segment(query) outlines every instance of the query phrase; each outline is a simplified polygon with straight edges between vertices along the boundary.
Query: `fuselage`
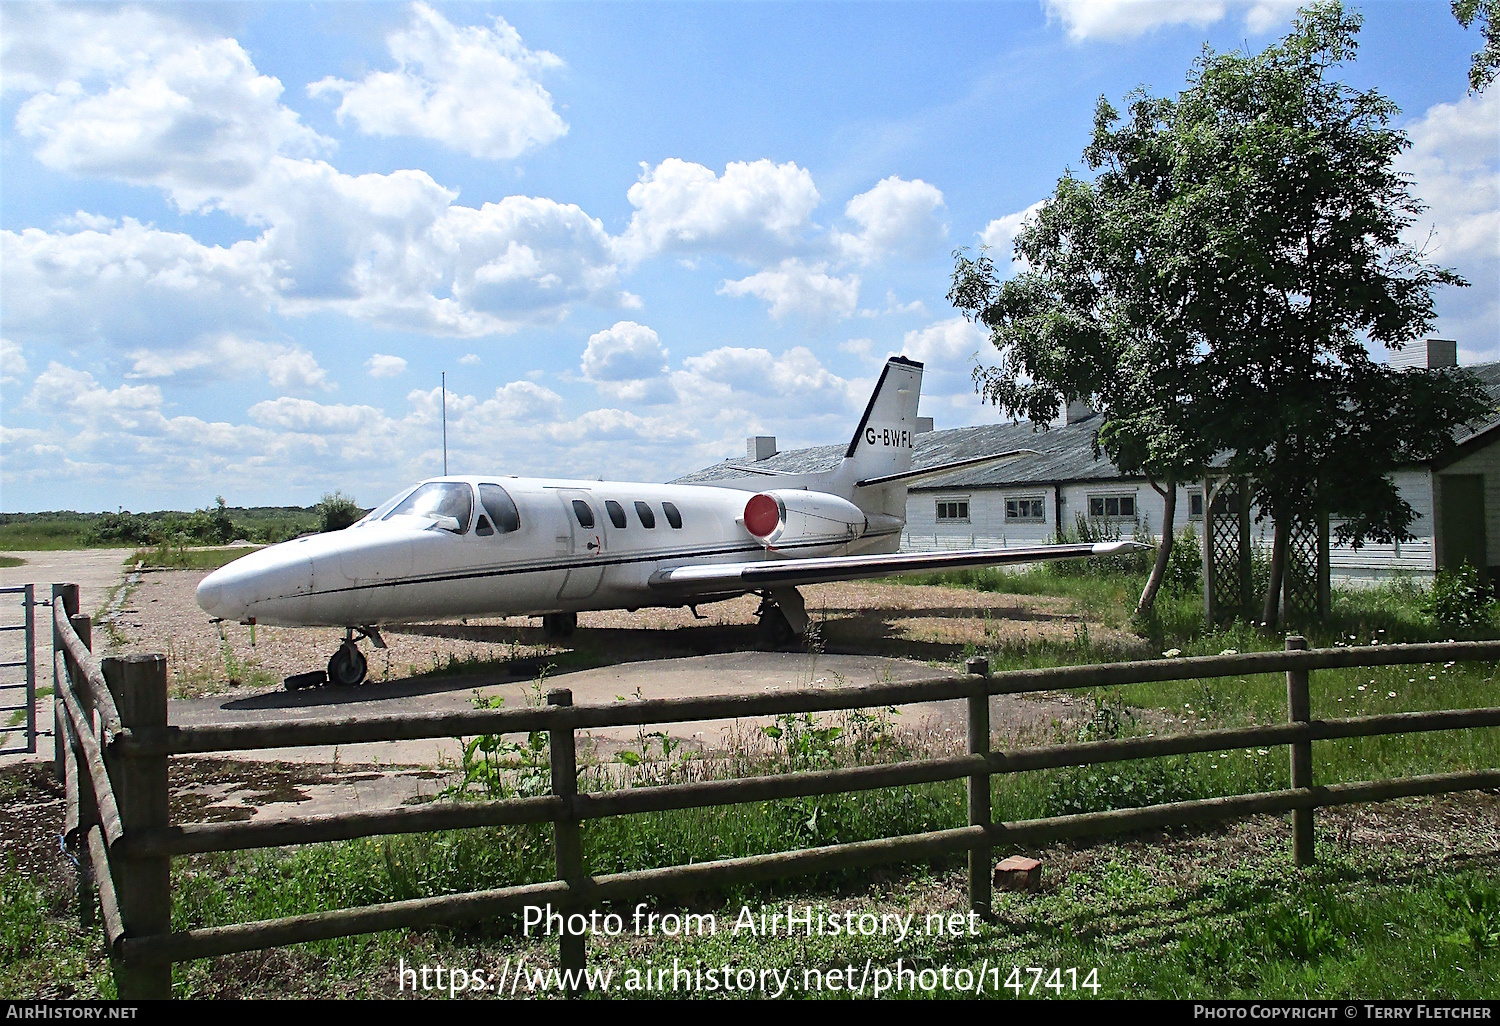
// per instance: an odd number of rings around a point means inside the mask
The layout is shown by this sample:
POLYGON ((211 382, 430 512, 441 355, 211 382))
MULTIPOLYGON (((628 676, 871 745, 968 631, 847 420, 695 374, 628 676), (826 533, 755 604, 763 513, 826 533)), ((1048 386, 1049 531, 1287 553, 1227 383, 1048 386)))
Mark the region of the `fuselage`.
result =
POLYGON ((198 604, 215 618, 278 625, 375 626, 418 619, 547 613, 684 604, 685 599, 650 587, 655 572, 687 565, 894 552, 899 548, 901 524, 883 515, 855 530, 831 521, 768 545, 745 526, 746 505, 758 491, 733 487, 469 476, 433 479, 403 491, 352 527, 267 547, 236 560, 206 577, 197 591, 198 604))

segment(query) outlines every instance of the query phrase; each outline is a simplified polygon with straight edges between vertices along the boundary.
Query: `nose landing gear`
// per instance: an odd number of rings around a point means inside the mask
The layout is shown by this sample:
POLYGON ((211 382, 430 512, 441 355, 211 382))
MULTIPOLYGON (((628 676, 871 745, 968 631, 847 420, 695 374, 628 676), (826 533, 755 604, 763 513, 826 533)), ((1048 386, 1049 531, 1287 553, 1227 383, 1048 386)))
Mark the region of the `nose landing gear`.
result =
POLYGON ((337 686, 352 686, 360 684, 365 678, 367 673, 367 661, 358 648, 353 638, 349 636, 330 660, 327 669, 329 682, 337 686))

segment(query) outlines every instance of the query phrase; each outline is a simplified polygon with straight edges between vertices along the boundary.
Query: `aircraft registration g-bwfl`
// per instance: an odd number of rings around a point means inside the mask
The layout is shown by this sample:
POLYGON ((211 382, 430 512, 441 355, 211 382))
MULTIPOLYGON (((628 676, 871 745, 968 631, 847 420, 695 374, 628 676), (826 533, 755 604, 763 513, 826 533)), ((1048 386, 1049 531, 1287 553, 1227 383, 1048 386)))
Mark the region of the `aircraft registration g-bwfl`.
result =
POLYGON ((895 356, 886 364, 842 461, 830 471, 787 473, 746 466, 742 478, 687 485, 517 478, 497 475, 446 477, 411 485, 345 530, 300 538, 251 553, 208 575, 196 590, 198 605, 215 618, 268 625, 345 627, 346 639, 327 665, 333 684, 357 685, 367 673, 359 638, 384 648, 380 625, 455 617, 540 615, 548 637, 571 635, 580 611, 690 606, 752 593, 761 595, 760 628, 777 644, 804 632, 809 622, 797 585, 964 566, 1004 564, 1108 554, 1134 543, 1084 544, 912 553, 898 551, 905 518, 908 485, 1035 451, 1016 450, 915 471, 911 469, 923 364, 895 356))

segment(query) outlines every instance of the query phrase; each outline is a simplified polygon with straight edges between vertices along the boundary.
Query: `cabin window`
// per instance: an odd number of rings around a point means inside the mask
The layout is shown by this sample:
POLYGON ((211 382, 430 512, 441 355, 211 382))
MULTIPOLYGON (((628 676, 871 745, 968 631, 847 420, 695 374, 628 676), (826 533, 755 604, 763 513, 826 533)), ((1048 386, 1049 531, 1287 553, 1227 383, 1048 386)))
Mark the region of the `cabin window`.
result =
POLYGON ((936 504, 936 518, 939 523, 969 522, 970 517, 968 500, 939 500, 936 504))
POLYGON ((642 501, 635 501, 634 506, 641 523, 644 528, 653 529, 656 523, 654 512, 648 504, 642 501))
POLYGON ((1088 496, 1090 518, 1123 519, 1134 519, 1137 514, 1135 497, 1130 495, 1114 495, 1110 496, 1088 496))
POLYGON ((682 517, 677 507, 672 502, 663 502, 662 507, 670 526, 675 529, 680 529, 683 525, 682 517))
POLYGON ((420 486, 390 512, 386 517, 413 516, 434 519, 438 517, 451 516, 458 522, 458 528, 454 533, 462 534, 468 531, 473 512, 473 494, 469 485, 461 482, 429 482, 420 486))
POLYGON ((493 523, 494 529, 502 533, 511 533, 520 530, 520 517, 516 505, 505 489, 496 484, 482 483, 479 487, 480 499, 485 511, 493 523))
POLYGON ((574 499, 572 505, 575 515, 580 526, 586 529, 592 529, 595 525, 595 520, 592 508, 584 500, 574 499))
POLYGON ((614 500, 606 500, 605 504, 608 515, 615 528, 624 530, 627 526, 627 520, 625 512, 620 503, 614 500))
POLYGON ((1005 521, 1010 522, 1035 522, 1039 523, 1045 521, 1045 506, 1043 496, 1028 496, 1024 497, 1006 498, 1005 503, 1005 521))

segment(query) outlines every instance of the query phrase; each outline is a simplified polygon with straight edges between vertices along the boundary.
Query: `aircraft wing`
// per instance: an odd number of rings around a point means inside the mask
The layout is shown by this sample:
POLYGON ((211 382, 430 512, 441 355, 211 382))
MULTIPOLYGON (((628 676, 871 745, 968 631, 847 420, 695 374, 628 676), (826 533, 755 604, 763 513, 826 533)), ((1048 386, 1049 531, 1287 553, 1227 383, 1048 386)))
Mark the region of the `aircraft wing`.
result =
POLYGON ((753 590, 764 587, 807 584, 882 577, 896 574, 942 570, 960 567, 1012 564, 1097 555, 1108 555, 1145 547, 1136 542, 1114 542, 1094 544, 1066 544, 1018 548, 986 549, 880 554, 695 565, 659 570, 648 581, 653 588, 686 592, 738 589, 753 590))

